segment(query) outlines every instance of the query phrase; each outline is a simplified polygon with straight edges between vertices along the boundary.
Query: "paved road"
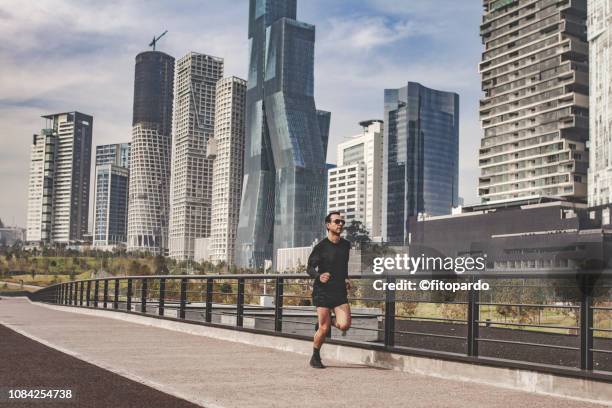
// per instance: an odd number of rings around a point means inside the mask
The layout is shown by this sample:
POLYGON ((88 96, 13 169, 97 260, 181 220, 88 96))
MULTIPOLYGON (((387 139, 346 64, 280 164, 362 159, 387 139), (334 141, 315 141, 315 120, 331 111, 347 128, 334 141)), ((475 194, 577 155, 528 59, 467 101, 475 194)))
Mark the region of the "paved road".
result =
POLYGON ((182 333, 108 318, 88 316, 50 309, 21 299, 2 298, 0 302, 0 322, 101 366, 112 368, 131 378, 138 378, 149 384, 157 384, 157 388, 210 408, 217 407, 357 407, 510 407, 601 407, 597 405, 565 399, 532 394, 473 383, 447 380, 364 366, 350 365, 328 360, 329 369, 315 370, 308 367, 306 358, 302 355, 182 333))
POLYGON ((0 394, 0 407, 25 407, 33 404, 45 407, 164 407, 190 408, 197 406, 100 368, 43 345, 0 325, 0 337, 1 341, 0 354, 0 383, 2 387, 0 394), (46 389, 69 390, 72 394, 71 399, 41 400, 15 400, 8 402, 8 389, 46 389))

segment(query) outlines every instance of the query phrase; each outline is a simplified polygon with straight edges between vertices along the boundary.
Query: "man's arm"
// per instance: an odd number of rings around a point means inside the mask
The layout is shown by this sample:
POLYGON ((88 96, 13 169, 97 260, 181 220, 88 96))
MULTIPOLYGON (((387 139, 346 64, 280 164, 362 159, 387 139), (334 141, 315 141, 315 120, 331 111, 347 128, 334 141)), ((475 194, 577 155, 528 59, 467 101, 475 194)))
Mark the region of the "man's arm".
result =
POLYGON ((316 280, 321 275, 317 269, 319 265, 320 259, 318 248, 318 246, 315 246, 308 259, 307 267, 307 271, 308 275, 316 280))

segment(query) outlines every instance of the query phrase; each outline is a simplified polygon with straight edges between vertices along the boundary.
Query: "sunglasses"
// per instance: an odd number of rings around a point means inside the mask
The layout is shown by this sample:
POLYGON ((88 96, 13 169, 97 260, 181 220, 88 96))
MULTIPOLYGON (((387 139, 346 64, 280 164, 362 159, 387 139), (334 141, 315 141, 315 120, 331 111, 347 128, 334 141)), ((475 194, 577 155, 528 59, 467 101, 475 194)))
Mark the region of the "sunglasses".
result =
POLYGON ((337 225, 343 225, 341 226, 345 225, 345 220, 337 219, 333 220, 332 222, 337 225))

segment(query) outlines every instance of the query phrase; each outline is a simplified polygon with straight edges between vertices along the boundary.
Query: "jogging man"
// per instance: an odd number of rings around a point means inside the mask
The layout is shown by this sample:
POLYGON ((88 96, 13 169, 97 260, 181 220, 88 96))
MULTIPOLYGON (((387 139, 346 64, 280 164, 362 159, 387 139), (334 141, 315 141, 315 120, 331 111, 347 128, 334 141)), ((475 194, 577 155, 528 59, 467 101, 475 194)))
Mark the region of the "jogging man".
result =
POLYGON ((317 312, 318 321, 314 338, 313 354, 310 361, 310 365, 315 368, 325 368, 321 361, 320 350, 325 340, 326 335, 333 325, 344 333, 351 327, 351 313, 347 298, 347 291, 351 286, 348 276, 348 263, 351 244, 340 236, 344 227, 345 221, 339 212, 332 212, 325 217, 326 228, 328 232, 327 237, 320 241, 314 248, 308 259, 307 272, 314 280, 312 299, 317 312), (336 319, 331 318, 332 309, 336 319))

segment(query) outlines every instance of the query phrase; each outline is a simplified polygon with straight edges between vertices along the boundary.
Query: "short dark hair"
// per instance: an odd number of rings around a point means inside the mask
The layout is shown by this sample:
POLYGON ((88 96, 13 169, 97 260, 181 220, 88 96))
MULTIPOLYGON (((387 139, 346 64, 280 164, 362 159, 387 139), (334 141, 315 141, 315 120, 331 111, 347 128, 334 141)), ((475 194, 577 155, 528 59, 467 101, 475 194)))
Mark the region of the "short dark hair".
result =
POLYGON ((338 211, 331 211, 325 218, 325 223, 331 223, 331 217, 332 215, 336 215, 341 216, 341 213, 338 211))

